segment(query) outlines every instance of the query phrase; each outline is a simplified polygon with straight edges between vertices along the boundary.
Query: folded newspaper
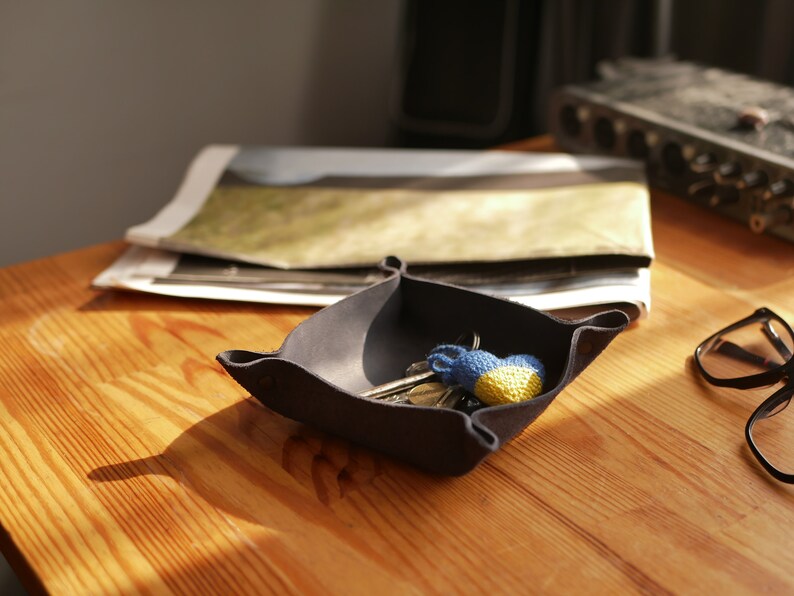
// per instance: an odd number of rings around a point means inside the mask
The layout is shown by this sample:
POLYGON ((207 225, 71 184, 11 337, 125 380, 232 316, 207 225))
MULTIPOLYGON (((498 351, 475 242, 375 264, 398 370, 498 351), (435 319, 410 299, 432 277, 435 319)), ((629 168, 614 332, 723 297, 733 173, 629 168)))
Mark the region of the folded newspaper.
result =
POLYGON ((380 279, 376 266, 385 256, 395 255, 409 264, 409 273, 504 296, 543 310, 574 313, 614 306, 625 309, 633 319, 646 316, 650 302, 650 264, 653 258, 648 191, 641 163, 617 158, 499 151, 248 147, 210 145, 193 161, 176 196, 152 220, 129 229, 125 238, 134 246, 93 282, 96 287, 130 289, 167 295, 325 306, 380 279))

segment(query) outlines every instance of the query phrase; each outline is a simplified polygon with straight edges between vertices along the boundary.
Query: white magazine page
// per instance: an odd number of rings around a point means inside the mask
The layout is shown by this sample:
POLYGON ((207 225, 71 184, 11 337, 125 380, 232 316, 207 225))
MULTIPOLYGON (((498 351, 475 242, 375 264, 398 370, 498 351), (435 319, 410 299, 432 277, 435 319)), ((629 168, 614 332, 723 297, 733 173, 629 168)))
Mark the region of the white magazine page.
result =
MULTIPOLYGON (((177 297, 199 298, 277 304, 286 304, 324 307, 339 301, 352 292, 281 290, 272 290, 234 284, 169 283, 168 276, 175 270, 181 254, 133 245, 110 267, 99 275, 93 282, 94 287, 106 289, 123 289, 177 297)), ((603 283, 584 284, 581 279, 550 287, 549 291, 531 291, 533 284, 528 284, 529 291, 523 294, 520 286, 510 285, 506 291, 500 293, 497 287, 483 288, 484 293, 500 296, 536 309, 550 312, 569 311, 585 308, 611 308, 622 303, 634 305, 636 312, 629 315, 634 319, 642 319, 648 316, 651 298, 651 274, 649 269, 641 268, 632 272, 604 277, 603 283)))
POLYGON ((588 254, 624 254, 653 256, 646 193, 641 168, 636 161, 611 157, 503 151, 248 147, 213 145, 203 150, 191 165, 174 199, 149 222, 129 228, 126 238, 130 243, 287 268, 345 267, 376 263, 388 254, 396 254, 412 263, 492 261, 588 254), (430 237, 415 221, 434 221, 441 216, 445 224, 430 237), (421 185, 421 179, 449 181, 448 185, 429 193, 421 185), (629 179, 609 178, 608 171, 625 171, 629 179), (367 187, 363 180, 379 180, 384 186, 367 187), (472 179, 491 180, 478 190, 472 179), (522 186, 528 175, 535 186, 522 186), (343 186, 326 186, 329 179, 343 186), (478 242, 470 242, 471 234, 477 234, 478 242), (502 241, 507 234, 513 241, 502 241))
POLYGON ((151 220, 143 224, 130 228, 127 232, 125 238, 128 242, 145 246, 157 246, 161 238, 169 236, 179 230, 194 217, 216 184, 230 162, 239 151, 239 146, 211 145, 202 150, 191 164, 174 198, 151 220))

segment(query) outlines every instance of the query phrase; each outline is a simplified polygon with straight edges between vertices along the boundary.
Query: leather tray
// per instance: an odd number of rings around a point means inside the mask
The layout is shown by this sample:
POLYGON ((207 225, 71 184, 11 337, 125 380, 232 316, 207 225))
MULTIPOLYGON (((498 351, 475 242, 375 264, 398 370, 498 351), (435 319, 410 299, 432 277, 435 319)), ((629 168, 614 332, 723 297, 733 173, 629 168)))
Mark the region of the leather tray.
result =
POLYGON ((277 413, 391 455, 431 472, 449 475, 464 475, 535 420, 561 391, 628 325, 628 317, 619 310, 607 311, 579 321, 565 321, 517 303, 444 284, 419 279, 406 274, 404 264, 391 257, 382 266, 390 275, 383 281, 315 313, 291 332, 279 350, 268 353, 229 349, 216 357, 229 374, 253 396, 277 413), (438 343, 447 343, 469 331, 480 333, 482 348, 500 356, 522 353, 535 355, 545 364, 546 378, 542 394, 532 400, 506 405, 481 408, 470 415, 461 411, 382 402, 358 396, 357 392, 403 376, 407 365, 422 359, 438 343))

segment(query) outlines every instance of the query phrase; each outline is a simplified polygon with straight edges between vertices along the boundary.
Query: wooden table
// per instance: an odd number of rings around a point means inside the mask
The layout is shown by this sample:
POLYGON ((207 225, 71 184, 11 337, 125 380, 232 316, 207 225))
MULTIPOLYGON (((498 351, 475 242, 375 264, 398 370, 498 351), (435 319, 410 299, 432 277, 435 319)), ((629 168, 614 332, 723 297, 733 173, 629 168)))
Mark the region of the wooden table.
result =
POLYGON ((0 516, 3 550, 30 591, 47 590, 55 594, 112 592, 390 593, 671 592, 794 592, 794 487, 775 482, 754 462, 743 437, 743 425, 764 394, 713 388, 700 381, 691 364, 691 352, 704 337, 764 304, 794 322, 794 245, 755 235, 742 226, 671 197, 654 192, 652 208, 657 260, 652 268, 653 302, 650 318, 630 327, 527 429, 471 473, 461 478, 435 477, 341 439, 318 432, 270 412, 251 398, 218 367, 213 356, 230 347, 272 351, 313 309, 186 300, 89 289, 89 281, 123 251, 122 243, 107 244, 0 270, 0 343, 3 355, 0 394, 0 516))

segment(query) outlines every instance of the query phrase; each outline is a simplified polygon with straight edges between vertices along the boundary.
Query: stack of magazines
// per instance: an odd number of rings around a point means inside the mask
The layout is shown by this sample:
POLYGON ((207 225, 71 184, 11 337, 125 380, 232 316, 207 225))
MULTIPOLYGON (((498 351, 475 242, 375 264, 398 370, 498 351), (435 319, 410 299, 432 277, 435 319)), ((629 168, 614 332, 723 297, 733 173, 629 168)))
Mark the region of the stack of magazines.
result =
POLYGON ((650 305, 650 267, 653 257, 648 189, 642 164, 619 158, 500 151, 254 147, 211 145, 194 159, 175 197, 148 222, 129 228, 125 238, 132 246, 93 282, 96 287, 124 289, 184 297, 325 306, 383 279, 377 263, 392 255, 407 263, 409 274, 507 298, 561 316, 581 316, 609 308, 622 308, 633 320, 647 316, 650 305))

